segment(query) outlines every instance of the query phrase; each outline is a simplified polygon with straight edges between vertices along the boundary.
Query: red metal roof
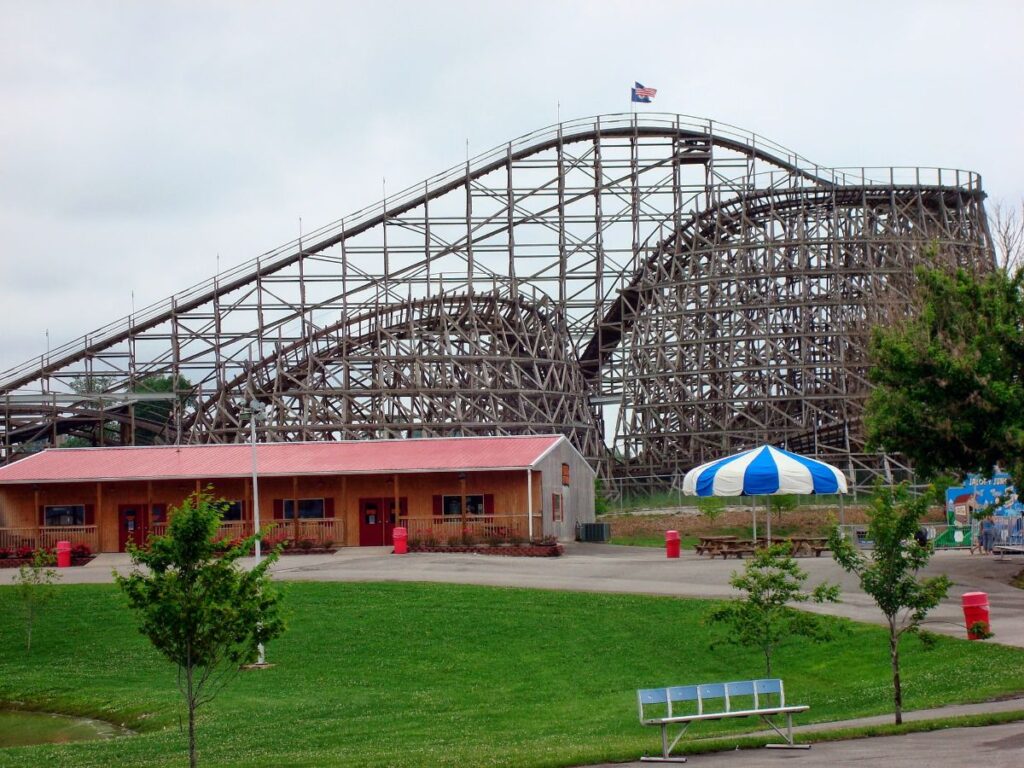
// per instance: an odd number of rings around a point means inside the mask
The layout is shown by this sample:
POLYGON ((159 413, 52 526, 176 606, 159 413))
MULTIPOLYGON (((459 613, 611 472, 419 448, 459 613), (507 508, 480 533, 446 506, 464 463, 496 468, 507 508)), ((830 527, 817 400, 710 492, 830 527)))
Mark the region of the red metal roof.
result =
MULTIPOLYGON (((532 466, 564 437, 550 436, 474 437, 335 442, 269 443, 257 445, 257 463, 259 476, 278 476, 334 474, 406 473, 428 471, 475 471, 501 469, 523 469, 532 466)), ((91 481, 120 481, 144 479, 197 479, 252 476, 252 446, 248 444, 212 444, 206 445, 140 447, 48 449, 0 469, 0 484, 91 481)))

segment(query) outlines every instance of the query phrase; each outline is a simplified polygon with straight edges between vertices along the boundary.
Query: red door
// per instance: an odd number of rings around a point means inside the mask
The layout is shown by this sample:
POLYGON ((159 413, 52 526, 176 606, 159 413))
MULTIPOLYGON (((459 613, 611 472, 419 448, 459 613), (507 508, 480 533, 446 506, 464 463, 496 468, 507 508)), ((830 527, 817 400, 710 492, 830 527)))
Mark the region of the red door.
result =
POLYGON ((123 552, 127 551, 127 544, 130 542, 139 547, 145 544, 148 534, 149 523, 147 506, 143 504, 123 504, 118 506, 118 528, 119 534, 118 551, 123 552))
MULTIPOLYGON (((393 530, 397 523, 394 498, 369 498, 359 500, 360 520, 360 546, 391 546, 393 542, 392 538, 393 530)), ((407 501, 405 497, 400 497, 399 502, 403 515, 407 509, 407 501)))

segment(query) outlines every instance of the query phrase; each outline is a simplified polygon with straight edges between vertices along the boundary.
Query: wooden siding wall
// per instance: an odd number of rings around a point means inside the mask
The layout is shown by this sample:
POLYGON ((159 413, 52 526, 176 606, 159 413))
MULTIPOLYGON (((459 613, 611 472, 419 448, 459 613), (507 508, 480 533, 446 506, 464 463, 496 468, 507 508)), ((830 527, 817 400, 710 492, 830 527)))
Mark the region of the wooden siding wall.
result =
MULTIPOLYGON (((36 492, 39 505, 94 504, 101 551, 118 550, 117 507, 123 504, 164 504, 175 506, 197 489, 197 481, 181 481, 147 481, 69 483, 40 485, 37 491, 29 485, 0 487, 0 527, 34 527, 37 523, 36 492)), ((406 497, 409 517, 433 518, 433 495, 459 495, 460 487, 458 472, 419 474, 299 477, 297 481, 298 498, 334 498, 335 516, 345 521, 345 546, 359 545, 359 499, 406 497)), ((527 515, 527 480, 525 471, 467 473, 465 485, 467 495, 493 493, 495 500, 494 515, 527 515)), ((293 477, 276 477, 259 479, 260 517, 262 526, 273 521, 274 499, 293 499, 293 477)), ((251 519, 251 480, 242 478, 222 479, 211 478, 198 481, 198 488, 211 488, 215 497, 245 502, 245 519, 251 519)), ((534 512, 538 515, 542 499, 540 473, 534 472, 534 512)))
POLYGON ((542 476, 541 489, 544 506, 544 535, 554 535, 563 540, 574 538, 576 522, 594 522, 594 485, 595 473, 586 461, 568 442, 563 440, 538 464, 542 476), (564 492, 563 522, 559 524, 553 523, 553 495, 562 494, 562 463, 568 464, 570 471, 570 484, 564 492))

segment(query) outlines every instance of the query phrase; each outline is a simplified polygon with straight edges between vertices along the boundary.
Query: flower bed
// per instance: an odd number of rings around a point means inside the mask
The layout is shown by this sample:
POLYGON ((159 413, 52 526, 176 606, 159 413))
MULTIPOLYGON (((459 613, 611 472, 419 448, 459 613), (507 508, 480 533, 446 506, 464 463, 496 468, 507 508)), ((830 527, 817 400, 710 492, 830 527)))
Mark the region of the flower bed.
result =
MULTIPOLYGON (((32 565, 35 551, 32 547, 0 548, 0 568, 17 568, 23 565, 32 565)), ((78 543, 71 546, 71 566, 78 566, 84 565, 95 558, 89 546, 83 543, 78 543)), ((56 550, 50 548, 49 552, 54 558, 56 563, 56 550)), ((53 565, 48 567, 57 567, 53 565)))
POLYGON ((450 536, 446 541, 442 541, 429 529, 409 538, 408 547, 409 552, 426 552, 467 553, 504 556, 533 557, 553 557, 561 555, 564 550, 555 537, 550 536, 530 541, 520 537, 490 536, 481 541, 468 530, 464 530, 461 535, 450 536))
POLYGON ((512 545, 462 544, 455 545, 429 544, 418 542, 409 546, 409 552, 460 553, 467 553, 502 556, 535 557, 554 557, 562 555, 565 548, 560 544, 535 543, 531 544, 512 545))
POLYGON ((264 540, 263 545, 264 550, 270 550, 280 545, 282 555, 332 554, 338 551, 332 540, 317 541, 312 539, 297 539, 290 537, 269 537, 264 540))

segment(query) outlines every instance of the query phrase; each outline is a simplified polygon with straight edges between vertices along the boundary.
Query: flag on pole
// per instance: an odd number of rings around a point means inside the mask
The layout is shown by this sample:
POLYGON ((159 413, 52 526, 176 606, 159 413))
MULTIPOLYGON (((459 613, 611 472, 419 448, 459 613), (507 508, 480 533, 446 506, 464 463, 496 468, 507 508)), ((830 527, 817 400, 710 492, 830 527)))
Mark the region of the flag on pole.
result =
POLYGON ((645 103, 651 103, 657 92, 656 88, 648 88, 636 81, 634 86, 631 90, 631 98, 632 102, 645 103))

